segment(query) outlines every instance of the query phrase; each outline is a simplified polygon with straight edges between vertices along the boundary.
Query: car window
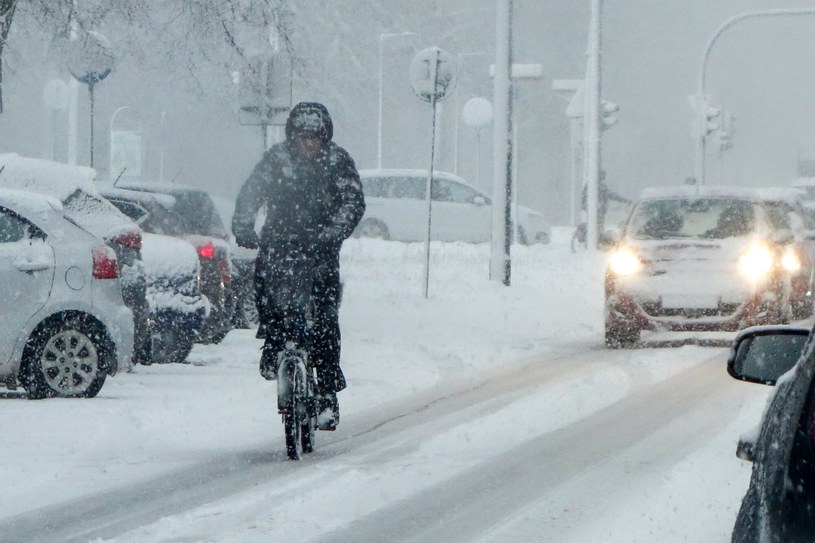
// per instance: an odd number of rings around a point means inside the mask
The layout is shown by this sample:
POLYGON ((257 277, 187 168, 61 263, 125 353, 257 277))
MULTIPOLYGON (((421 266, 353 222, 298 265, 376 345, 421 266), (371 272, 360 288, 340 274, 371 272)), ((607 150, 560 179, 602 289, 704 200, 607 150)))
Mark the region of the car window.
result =
POLYGON ((391 193, 393 198, 421 199, 425 199, 426 191, 426 179, 413 178, 409 177, 403 177, 394 180, 392 192, 391 193))
POLYGON ((184 220, 186 234, 194 234, 224 238, 229 237, 213 202, 207 193, 198 191, 172 193, 176 200, 173 210, 184 220))
POLYGON ((453 197, 453 192, 451 189, 452 182, 445 180, 434 179, 431 192, 433 200, 438 201, 451 202, 455 201, 453 197))
POLYGON ((15 215, 5 210, 0 209, 0 243, 7 243, 19 241, 27 238, 28 225, 15 215))
POLYGON ((373 197, 382 198, 388 196, 388 192, 389 180, 382 178, 371 178, 363 180, 363 191, 366 197, 373 197))
POLYGON ((646 240, 651 239, 686 238, 721 239, 747 235, 755 230, 755 209, 751 201, 736 199, 710 199, 703 198, 690 200, 676 199, 668 200, 646 201, 637 206, 633 214, 627 230, 633 238, 646 240))
POLYGON ((473 189, 461 183, 441 180, 447 183, 451 197, 451 201, 458 203, 467 203, 469 204, 474 203, 476 197, 480 196, 486 200, 486 198, 473 189))
POLYGON ((145 218, 148 212, 145 208, 138 204, 117 199, 110 199, 111 202, 123 213, 138 224, 141 220, 145 218))
POLYGON ((63 203, 66 216, 83 229, 102 238, 107 238, 113 233, 132 225, 131 221, 116 208, 111 202, 79 189, 67 197, 63 203))
POLYGON ((790 214, 794 213, 793 209, 788 203, 777 201, 771 201, 769 202, 764 202, 764 209, 769 223, 772 228, 778 230, 787 229, 791 229, 790 214))

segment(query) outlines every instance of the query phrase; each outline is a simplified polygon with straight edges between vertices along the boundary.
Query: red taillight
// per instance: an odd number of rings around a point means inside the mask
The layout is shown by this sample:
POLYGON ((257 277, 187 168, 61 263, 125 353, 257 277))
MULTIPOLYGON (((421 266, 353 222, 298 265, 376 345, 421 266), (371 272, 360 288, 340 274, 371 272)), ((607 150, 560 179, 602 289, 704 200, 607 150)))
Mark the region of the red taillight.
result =
POLYGON ((216 254, 216 249, 212 241, 208 241, 203 245, 197 247, 198 255, 202 258, 209 259, 213 259, 216 254))
POLYGON ((106 245, 93 247, 92 253, 93 269, 93 277, 97 279, 114 279, 119 277, 118 271, 117 258, 113 249, 106 245))
POLYGON ((111 240, 114 241, 124 246, 135 249, 140 251, 142 248, 142 239, 141 232, 137 230, 131 230, 118 235, 111 240))

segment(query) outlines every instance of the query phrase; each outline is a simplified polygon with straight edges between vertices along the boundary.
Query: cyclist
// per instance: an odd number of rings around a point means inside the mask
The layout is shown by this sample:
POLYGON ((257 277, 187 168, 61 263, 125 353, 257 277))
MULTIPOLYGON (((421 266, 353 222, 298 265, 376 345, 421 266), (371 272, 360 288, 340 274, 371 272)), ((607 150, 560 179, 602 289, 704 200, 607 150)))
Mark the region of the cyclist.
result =
POLYGON ((241 246, 259 249, 255 264, 255 290, 260 322, 256 337, 264 339, 260 362, 260 374, 269 381, 277 378, 278 356, 286 347, 287 341, 294 341, 301 348, 307 343, 309 356, 317 371, 318 392, 321 396, 318 417, 319 429, 334 430, 339 420, 339 408, 336 394, 347 386, 340 364, 340 334, 338 311, 341 295, 339 268, 339 254, 342 243, 353 232, 366 209, 358 172, 349 153, 332 141, 333 123, 325 106, 315 102, 300 102, 291 110, 285 129, 286 139, 267 150, 243 185, 237 198, 232 226, 236 241, 241 246), (264 205, 266 209, 266 218, 259 237, 254 229, 257 214, 264 205))
MULTIPOLYGON (((597 217, 597 222, 598 232, 602 234, 604 231, 604 223, 609 205, 609 201, 614 201, 622 203, 630 203, 630 200, 611 190, 605 182, 605 171, 601 171, 599 175, 598 192, 597 217)), ((588 185, 584 183, 581 200, 581 209, 584 214, 584 218, 587 218, 588 202, 588 185)))

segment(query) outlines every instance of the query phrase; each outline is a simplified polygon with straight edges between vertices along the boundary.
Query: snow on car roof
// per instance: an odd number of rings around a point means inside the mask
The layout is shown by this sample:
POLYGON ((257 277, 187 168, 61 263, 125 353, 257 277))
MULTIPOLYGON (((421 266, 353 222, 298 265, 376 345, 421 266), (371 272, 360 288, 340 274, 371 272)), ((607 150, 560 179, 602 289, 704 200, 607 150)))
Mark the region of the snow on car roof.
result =
POLYGON ((192 192, 209 193, 205 189, 181 184, 156 182, 152 181, 132 181, 118 185, 123 189, 143 192, 146 191, 168 194, 175 194, 192 192))
POLYGON ((102 238, 108 238, 139 228, 111 203, 104 199, 93 184, 96 174, 94 169, 82 166, 70 165, 47 160, 24 157, 12 153, 0 155, 0 187, 10 188, 28 191, 50 196, 61 201, 65 210, 65 214, 87 231, 102 238))
POLYGON ((680 199, 704 197, 729 198, 758 199, 758 195, 754 189, 742 187, 722 186, 707 186, 697 187, 690 185, 682 185, 671 187, 653 187, 643 189, 640 196, 640 200, 675 199, 680 199))
POLYGON ((14 153, 0 154, 0 186, 28 190, 49 195, 63 201, 79 188, 96 195, 93 184, 96 174, 94 169, 82 166, 65 164, 47 160, 22 157, 14 153))
POLYGON ((799 177, 792 183, 792 187, 815 187, 815 177, 799 177))
POLYGON ((176 198, 169 194, 162 192, 148 192, 123 188, 101 186, 100 191, 104 197, 118 197, 129 201, 146 202, 158 202, 162 207, 171 208, 176 204, 176 198))
MULTIPOLYGON (((419 169, 364 169, 359 171, 360 178, 385 177, 391 177, 395 176, 427 178, 428 171, 419 169)), ((466 180, 461 177, 451 173, 434 170, 434 178, 441 179, 455 180, 471 186, 466 180)))
POLYGON ((0 205, 8 207, 12 209, 33 213, 46 213, 52 210, 62 211, 63 207, 61 203, 56 199, 49 196, 27 191, 12 189, 0 188, 0 205))
POLYGON ((799 188, 781 187, 765 187, 754 189, 755 192, 762 201, 780 201, 792 204, 798 204, 806 195, 805 191, 799 188))

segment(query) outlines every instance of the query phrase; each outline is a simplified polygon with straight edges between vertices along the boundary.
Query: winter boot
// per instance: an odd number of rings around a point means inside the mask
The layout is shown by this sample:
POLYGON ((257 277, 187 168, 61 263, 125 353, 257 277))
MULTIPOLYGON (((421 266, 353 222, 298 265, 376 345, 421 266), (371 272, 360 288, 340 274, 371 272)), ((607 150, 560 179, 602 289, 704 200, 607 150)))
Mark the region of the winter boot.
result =
POLYGON ((319 410, 317 417, 317 425, 320 430, 329 431, 334 431, 339 423, 339 405, 336 393, 324 393, 320 399, 319 410))
POLYGON ((264 345, 260 362, 260 373, 264 379, 272 381, 277 379, 278 362, 276 353, 269 346, 264 345))

